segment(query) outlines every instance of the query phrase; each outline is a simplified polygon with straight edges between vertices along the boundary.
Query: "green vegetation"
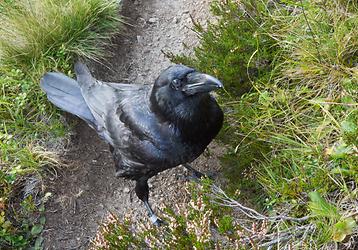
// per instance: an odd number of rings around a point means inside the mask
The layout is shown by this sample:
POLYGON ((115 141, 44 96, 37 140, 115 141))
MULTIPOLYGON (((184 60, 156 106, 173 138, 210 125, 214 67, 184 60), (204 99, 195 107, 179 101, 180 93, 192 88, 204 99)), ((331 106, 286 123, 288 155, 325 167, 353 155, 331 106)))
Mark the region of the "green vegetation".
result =
POLYGON ((215 208, 212 208, 207 196, 202 195, 210 185, 210 181, 205 180, 204 185, 187 186, 192 191, 193 197, 189 203, 178 206, 175 209, 163 208, 163 217, 168 225, 159 228, 150 223, 134 224, 129 217, 122 222, 114 215, 108 216, 107 221, 101 228, 92 244, 92 249, 143 249, 148 247, 152 249, 234 249, 240 245, 239 238, 230 236, 240 230, 240 225, 233 222, 231 217, 227 215, 221 216, 215 212, 215 208), (218 228, 219 233, 228 234, 225 238, 218 240, 214 240, 215 231, 212 230, 212 227, 218 228), (132 231, 135 227, 135 232, 132 231))
POLYGON ((44 222, 42 215, 45 199, 32 195, 31 190, 25 192, 22 188, 25 182, 35 175, 40 180, 41 167, 58 165, 56 157, 44 149, 58 146, 61 141, 57 138, 65 136, 65 129, 59 119, 59 115, 51 108, 39 87, 39 80, 42 74, 49 70, 57 70, 71 74, 72 64, 77 57, 96 59, 103 55, 102 47, 108 42, 108 38, 118 31, 120 21, 117 17, 118 4, 111 0, 12 0, 0 2, 0 133, 0 248, 9 248, 24 249, 36 240, 36 247, 40 247, 42 240, 40 236, 44 222))
MULTIPOLYGON (((358 8, 356 1, 315 1, 228 0, 212 2, 212 13, 219 19, 204 28, 196 22, 195 29, 201 41, 194 54, 194 58, 178 55, 171 55, 172 61, 190 65, 202 71, 210 73, 223 80, 226 90, 219 98, 226 111, 226 123, 220 138, 228 145, 229 151, 223 158, 223 167, 230 181, 226 188, 228 193, 239 200, 252 205, 263 213, 257 213, 242 207, 240 203, 210 189, 201 192, 203 199, 220 200, 222 204, 233 206, 245 214, 235 214, 210 203, 199 214, 191 215, 184 211, 179 211, 180 215, 173 215, 166 219, 184 226, 178 231, 170 224, 168 228, 172 245, 156 245, 157 248, 172 249, 184 247, 181 242, 188 240, 186 247, 199 249, 240 247, 250 249, 273 247, 280 249, 332 249, 336 245, 343 249, 353 249, 357 247, 358 167, 358 8), (195 245, 207 223, 198 224, 196 237, 192 237, 188 223, 193 223, 207 212, 211 214, 209 221, 211 230, 205 244, 195 245), (224 240, 228 245, 216 245, 216 239, 224 240), (251 228, 243 219, 248 218, 253 224, 251 228)), ((104 249, 116 249, 111 244, 129 234, 119 221, 112 221, 111 226, 114 231, 103 232, 104 249)), ((148 245, 152 243, 139 229, 138 237, 133 242, 148 245)), ((149 231, 158 237, 156 243, 166 236, 149 231)))
MULTIPOLYGON (((183 63, 212 74, 223 80, 227 90, 218 97, 226 112, 226 123, 220 139, 228 145, 228 152, 222 159, 224 171, 230 181, 226 189, 230 197, 207 180, 200 186, 191 187, 192 200, 188 205, 171 210, 166 208, 163 216, 169 225, 159 229, 148 225, 133 225, 129 219, 123 222, 112 216, 102 229, 94 243, 96 249, 124 249, 129 247, 167 249, 230 249, 234 248, 251 249, 274 247, 282 249, 332 249, 333 245, 352 250, 357 246, 358 166, 358 8, 356 1, 324 0, 275 1, 269 0, 217 1, 212 2, 212 12, 218 19, 204 28, 195 22, 195 29, 201 41, 192 58, 179 55, 171 55, 173 61, 183 63), (255 208, 258 212, 242 205, 238 200, 255 208)), ((71 74, 72 63, 78 56, 96 59, 103 55, 102 47, 118 26, 116 2, 111 0, 30 0, 7 0, 0 2, 0 248, 25 248, 32 245, 39 249, 42 243, 41 232, 45 221, 43 214, 46 198, 36 197, 33 192, 22 190, 23 184, 32 175, 40 176, 42 167, 58 165, 57 158, 43 148, 56 147, 57 139, 66 135, 57 113, 49 107, 38 86, 39 79, 46 70, 58 70, 71 74)))
MULTIPOLYGON (((289 206, 291 215, 300 217, 310 212, 307 194, 315 191, 329 198, 337 207, 344 206, 339 215, 353 213, 357 198, 357 187, 351 184, 358 182, 358 153, 357 149, 358 129, 358 5, 353 1, 284 1, 280 4, 270 1, 246 1, 239 3, 232 1, 217 1, 213 6, 213 13, 221 18, 219 22, 208 26, 207 31, 197 27, 202 43, 195 51, 195 58, 174 57, 175 61, 184 61, 202 70, 210 72, 223 79, 228 88, 228 94, 220 97, 227 110, 227 127, 224 133, 235 134, 228 140, 224 138, 232 147, 229 157, 232 163, 225 164, 232 180, 230 187, 236 186, 242 189, 242 183, 258 180, 261 186, 257 188, 265 191, 264 197, 256 197, 265 201, 266 208, 275 213, 289 206), (345 200, 344 205, 340 202, 343 196, 345 200)), ((332 224, 324 224, 321 233, 317 234, 317 242, 324 244, 332 240, 333 229, 332 224), (326 231, 331 237, 324 238, 326 231)))

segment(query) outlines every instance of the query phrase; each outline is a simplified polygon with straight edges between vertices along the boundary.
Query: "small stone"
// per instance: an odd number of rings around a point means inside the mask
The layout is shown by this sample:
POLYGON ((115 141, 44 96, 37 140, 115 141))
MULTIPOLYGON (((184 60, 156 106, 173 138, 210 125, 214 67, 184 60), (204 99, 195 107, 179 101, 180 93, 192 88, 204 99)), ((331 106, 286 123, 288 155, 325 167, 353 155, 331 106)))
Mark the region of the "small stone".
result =
POLYGON ((130 191, 131 190, 127 187, 126 186, 123 190, 124 193, 129 193, 130 191))
POLYGON ((143 44, 144 42, 144 41, 143 37, 138 35, 137 37, 137 41, 139 44, 143 44))
POLYGON ((179 23, 180 19, 178 17, 174 17, 172 22, 175 24, 179 23))
POLYGON ((148 22, 152 24, 157 22, 159 19, 157 18, 152 18, 154 17, 150 18, 149 18, 148 22))
POLYGON ((140 23, 145 24, 146 22, 144 18, 140 17, 138 17, 137 22, 140 23))

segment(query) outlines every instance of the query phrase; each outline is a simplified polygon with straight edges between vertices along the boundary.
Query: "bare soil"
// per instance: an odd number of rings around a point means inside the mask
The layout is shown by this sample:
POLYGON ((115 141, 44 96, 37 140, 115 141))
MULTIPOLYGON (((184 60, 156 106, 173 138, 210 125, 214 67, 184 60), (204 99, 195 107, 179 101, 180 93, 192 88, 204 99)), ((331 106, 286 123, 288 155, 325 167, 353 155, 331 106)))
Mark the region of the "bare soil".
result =
MULTIPOLYGON (((52 198, 47 202, 46 223, 44 231, 45 249, 88 249, 90 241, 96 234, 100 225, 109 213, 113 213, 119 217, 130 216, 137 220, 148 220, 143 205, 133 192, 134 183, 128 180, 115 178, 113 161, 106 143, 100 140, 96 133, 83 122, 73 117, 69 117, 77 122, 70 144, 61 158, 69 167, 59 169, 56 177, 48 177, 45 184, 48 192, 52 192, 52 198)), ((107 49, 111 54, 105 62, 88 62, 92 72, 96 78, 106 81, 152 84, 161 71, 171 64, 161 51, 169 51, 175 53, 190 53, 198 40, 192 29, 191 15, 195 20, 203 23, 209 18, 209 0, 123 0, 122 5, 121 15, 125 17, 126 27, 121 34, 113 40, 113 46, 107 49)), ((184 202, 184 184, 188 180, 184 177, 188 174, 181 166, 159 174, 150 180, 150 201, 157 212, 159 204, 173 205, 184 202)), ((223 149, 215 143, 209 147, 209 153, 205 153, 194 162, 193 166, 201 171, 219 173, 219 165, 218 156, 222 154, 223 149)))

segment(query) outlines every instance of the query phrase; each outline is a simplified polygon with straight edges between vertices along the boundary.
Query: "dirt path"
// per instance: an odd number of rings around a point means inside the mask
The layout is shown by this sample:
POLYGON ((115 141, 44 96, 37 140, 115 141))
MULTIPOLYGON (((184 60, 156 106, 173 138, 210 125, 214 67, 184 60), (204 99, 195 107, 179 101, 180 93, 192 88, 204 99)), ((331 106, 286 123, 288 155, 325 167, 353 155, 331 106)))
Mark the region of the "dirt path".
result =
MULTIPOLYGON (((47 180, 47 191, 53 193, 52 198, 47 205, 47 223, 44 231, 45 249, 87 249, 89 242, 95 235, 99 225, 110 212, 115 213, 120 219, 127 215, 140 219, 147 220, 146 214, 141 203, 135 195, 131 195, 134 183, 130 181, 115 178, 113 162, 107 146, 86 124, 80 121, 75 130, 71 145, 63 156, 63 160, 68 163, 69 167, 60 171, 57 178, 47 180)), ((113 54, 103 65, 91 62, 90 67, 96 78, 107 81, 116 81, 142 83, 151 84, 161 71, 171 64, 161 51, 170 51, 174 53, 189 53, 191 49, 185 50, 182 44, 184 42, 191 48, 198 40, 190 29, 192 25, 190 15, 196 20, 203 21, 207 19, 209 0, 140 0, 127 0, 123 2, 122 15, 128 17, 127 23, 135 25, 127 29, 126 36, 122 35, 114 39, 114 46, 111 50, 113 54)), ((160 174, 150 180, 151 195, 150 200, 155 210, 159 203, 172 204, 183 202, 183 188, 185 172, 181 166, 160 174)), ((217 171, 219 167, 217 156, 222 150, 217 146, 211 146, 210 156, 202 156, 196 160, 194 166, 203 171, 217 171)))

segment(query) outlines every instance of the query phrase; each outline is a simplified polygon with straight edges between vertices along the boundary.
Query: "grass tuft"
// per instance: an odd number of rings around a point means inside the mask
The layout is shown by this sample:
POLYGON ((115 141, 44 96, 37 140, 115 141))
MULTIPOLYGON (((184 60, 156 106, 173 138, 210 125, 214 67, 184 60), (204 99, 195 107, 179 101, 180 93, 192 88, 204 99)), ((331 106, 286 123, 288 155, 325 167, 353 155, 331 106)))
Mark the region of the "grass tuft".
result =
POLYGON ((108 0, 92 0, 88 1, 82 0, 75 0, 71 1, 65 0, 56 1, 52 0, 38 1, 28 1, 22 0, 13 3, 13 7, 9 9, 1 15, 0 21, 2 25, 0 29, 0 54, 3 66, 20 68, 34 75, 34 71, 38 70, 40 74, 49 66, 69 69, 70 65, 70 57, 74 55, 89 58, 95 60, 104 53, 103 46, 114 33, 118 32, 119 19, 117 13, 117 5, 116 1, 108 0))
POLYGON ((62 0, 58 1, 50 0, 9 0, 0 2, 0 248, 10 248, 23 249, 35 244, 35 247, 40 247, 43 241, 41 234, 44 222, 41 218, 45 198, 37 197, 31 193, 30 183, 31 176, 41 176, 44 165, 50 167, 59 165, 56 155, 45 149, 60 148, 67 133, 59 114, 54 108, 49 106, 47 99, 39 87, 39 79, 46 71, 55 70, 71 74, 72 64, 78 57, 83 57, 96 60, 104 56, 104 46, 110 43, 109 38, 118 32, 120 21, 118 17, 118 2, 110 0, 62 0))

